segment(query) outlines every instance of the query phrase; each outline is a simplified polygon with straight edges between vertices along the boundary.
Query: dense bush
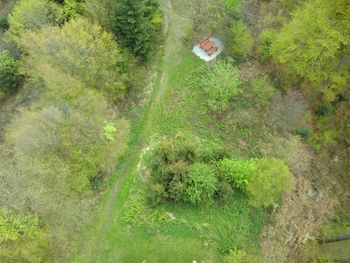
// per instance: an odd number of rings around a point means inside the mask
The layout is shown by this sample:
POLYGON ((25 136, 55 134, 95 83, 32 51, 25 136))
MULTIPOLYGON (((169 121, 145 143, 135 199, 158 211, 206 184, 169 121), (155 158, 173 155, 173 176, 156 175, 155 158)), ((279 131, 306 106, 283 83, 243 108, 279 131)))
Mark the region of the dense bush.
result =
POLYGON ((254 39, 248 27, 241 21, 237 21, 232 25, 231 30, 231 37, 232 39, 231 50, 236 58, 243 58, 247 56, 252 48, 254 43, 254 39))
POLYGON ((221 112, 229 109, 231 100, 237 95, 241 92, 241 83, 239 79, 238 72, 237 68, 233 64, 232 60, 222 60, 212 65, 202 67, 196 72, 194 77, 192 81, 192 86, 200 91, 204 93, 207 106, 212 111, 217 112, 221 112))
POLYGON ((238 189, 245 190, 250 181, 252 176, 256 169, 255 160, 251 159, 252 160, 236 160, 224 159, 218 162, 218 169, 219 177, 231 183, 234 187, 238 189))
POLYGON ((317 115, 318 114, 322 116, 329 116, 333 113, 334 109, 334 107, 330 104, 323 104, 321 105, 320 105, 317 111, 317 115))
POLYGON ((259 45, 257 49, 258 52, 263 60, 269 60, 272 58, 271 53, 271 48, 272 44, 276 37, 277 34, 278 33, 272 30, 265 30, 261 32, 259 36, 259 45))
POLYGON ((289 170, 287 165, 281 160, 273 158, 263 158, 256 161, 256 169, 247 187, 247 192, 250 198, 250 202, 253 206, 260 207, 267 207, 278 203, 280 197, 282 193, 290 189, 293 181, 293 177, 289 170))
POLYGON ((175 201, 185 201, 187 194, 186 194, 188 174, 191 166, 198 158, 198 145, 193 137, 186 137, 182 135, 178 135, 173 139, 165 139, 160 141, 154 148, 148 161, 149 161, 151 170, 150 186, 150 197, 152 201, 164 201, 168 199, 175 201))
MULTIPOLYGON (((19 72, 18 71, 18 66, 17 62, 16 62, 8 51, 4 51, 0 52, 0 93, 3 93, 4 95, 13 93, 14 92, 19 88, 21 84, 22 78, 19 72)), ((0 98, 1 100, 1 96, 0 94, 0 98)))
POLYGON ((195 163, 190 167, 188 176, 186 180, 186 198, 190 203, 194 204, 198 204, 206 202, 210 200, 213 196, 217 188, 217 180, 216 176, 212 170, 211 167, 206 164, 199 163, 195 163))
POLYGON ((264 106, 268 105, 272 98, 275 91, 274 86, 273 88, 272 84, 266 76, 262 75, 260 75, 251 80, 250 85, 250 89, 248 92, 244 93, 244 96, 247 97, 256 104, 259 105, 264 106))

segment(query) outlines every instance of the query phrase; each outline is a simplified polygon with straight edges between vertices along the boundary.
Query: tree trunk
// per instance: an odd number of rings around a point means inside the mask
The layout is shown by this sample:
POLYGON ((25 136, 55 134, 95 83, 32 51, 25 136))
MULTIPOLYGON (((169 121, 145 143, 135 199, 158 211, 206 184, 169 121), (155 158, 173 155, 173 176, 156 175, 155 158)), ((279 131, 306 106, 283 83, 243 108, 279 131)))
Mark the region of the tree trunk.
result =
POLYGON ((330 236, 323 239, 320 239, 318 240, 320 244, 323 244, 328 243, 341 241, 350 239, 350 232, 344 232, 346 233, 342 233, 330 236))

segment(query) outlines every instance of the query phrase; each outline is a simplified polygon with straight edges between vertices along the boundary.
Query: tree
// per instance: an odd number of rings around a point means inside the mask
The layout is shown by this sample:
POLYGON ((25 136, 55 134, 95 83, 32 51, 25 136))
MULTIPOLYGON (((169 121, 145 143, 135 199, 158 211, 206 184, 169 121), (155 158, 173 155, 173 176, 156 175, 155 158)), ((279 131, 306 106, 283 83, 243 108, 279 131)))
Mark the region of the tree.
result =
MULTIPOLYGON (((117 100, 123 98, 126 88, 124 82, 126 78, 126 68, 128 67, 125 57, 110 33, 104 32, 100 25, 92 24, 85 19, 78 19, 67 22, 62 28, 54 27, 48 27, 39 32, 28 33, 20 42, 29 54, 25 59, 26 69, 34 75, 38 75, 48 81, 56 81, 57 75, 62 74, 67 75, 85 85, 84 87, 102 90, 107 96, 113 100, 117 100), (52 78, 48 79, 51 74, 52 78)), ((50 87, 50 83, 45 83, 50 87)))
POLYGON ((221 112, 227 110, 230 106, 230 102, 241 90, 240 86, 240 82, 237 68, 233 64, 231 60, 223 60, 211 65, 202 67, 196 72, 194 77, 192 81, 192 86, 197 89, 204 93, 206 99, 206 103, 209 109, 215 112, 221 112))
POLYGON ((40 225, 38 218, 33 216, 19 216, 8 210, 0 209, 0 259, 2 263, 21 262, 38 263, 43 262, 47 246, 47 234, 43 228, 40 225))
POLYGON ((190 167, 188 176, 186 180, 186 199, 191 203, 195 205, 209 201, 213 196, 217 188, 217 180, 215 175, 211 168, 206 164, 199 163, 195 163, 190 167))
POLYGON ((232 40, 231 49, 234 55, 235 56, 239 58, 244 58, 246 57, 253 46, 254 42, 254 40, 250 31, 248 27, 241 21, 236 21, 232 26, 230 31, 232 40))
POLYGON ((80 90, 81 95, 73 101, 62 101, 55 103, 50 102, 34 111, 23 110, 20 116, 14 119, 6 134, 6 141, 13 150, 14 157, 18 162, 17 168, 28 176, 32 175, 42 182, 47 183, 46 188, 69 189, 74 192, 83 193, 90 190, 95 179, 109 174, 113 168, 117 158, 123 151, 126 144, 128 132, 128 125, 124 120, 116 119, 115 114, 109 107, 104 98, 95 91, 91 90, 86 91, 80 90), (115 129, 108 129, 108 135, 106 136, 106 125, 115 129))
POLYGON ((114 32, 118 38, 118 40, 122 45, 130 50, 134 54, 144 60, 146 60, 151 50, 152 45, 154 44, 157 38, 156 32, 156 28, 152 21, 153 17, 157 14, 158 6, 157 1, 151 0, 123 0, 119 1, 115 1, 112 7, 113 16, 112 23, 112 27, 114 32))
POLYGON ((250 202, 253 206, 260 207, 260 206, 267 207, 276 204, 281 196, 282 193, 290 189, 293 181, 293 177, 289 170, 287 165, 281 160, 273 158, 264 158, 256 160, 256 169, 247 187, 247 191, 250 198, 250 202))
POLYGON ((318 0, 314 0, 307 3, 296 11, 291 21, 277 35, 276 40, 272 43, 271 52, 273 58, 277 63, 284 64, 288 71, 295 74, 311 83, 317 94, 321 92, 325 101, 334 101, 337 94, 343 91, 349 78, 350 46, 350 3, 346 0, 326 1, 318 0))
POLYGON ((37 30, 45 26, 54 25, 55 21, 56 11, 54 4, 46 0, 19 0, 16 4, 12 12, 8 17, 9 25, 9 29, 6 34, 8 38, 18 44, 22 36, 26 33, 30 31, 37 30))
POLYGON ((12 93, 18 89, 21 84, 22 79, 21 76, 18 71, 18 65, 11 55, 10 52, 6 51, 2 51, 1 53, 0 51, 0 92, 3 92, 4 94, 8 94, 12 93))

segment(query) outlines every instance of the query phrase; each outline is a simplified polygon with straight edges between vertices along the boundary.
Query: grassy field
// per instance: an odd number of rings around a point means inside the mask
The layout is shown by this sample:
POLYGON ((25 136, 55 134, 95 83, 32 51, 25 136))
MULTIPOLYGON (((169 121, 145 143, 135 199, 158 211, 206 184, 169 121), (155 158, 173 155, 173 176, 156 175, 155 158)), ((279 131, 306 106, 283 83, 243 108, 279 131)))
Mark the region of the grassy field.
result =
MULTIPOLYGON (((138 169, 144 150, 154 138, 166 135, 174 135, 179 132, 190 132, 204 140, 212 141, 232 147, 239 138, 247 138, 246 130, 237 128, 233 125, 224 125, 208 114, 201 93, 191 90, 188 84, 188 79, 197 68, 205 64, 191 52, 191 46, 183 42, 184 32, 189 20, 180 16, 170 4, 166 7, 168 18, 168 34, 162 58, 157 62, 158 72, 153 81, 154 91, 149 104, 145 109, 144 116, 134 127, 134 138, 131 142, 129 150, 115 174, 115 180, 112 180, 110 190, 105 196, 104 205, 98 218, 82 238, 82 246, 73 262, 192 262, 193 260, 209 262, 219 262, 222 255, 234 247, 254 253, 259 250, 258 242, 261 229, 270 219, 263 210, 251 208, 248 204, 246 197, 238 193, 232 199, 222 203, 213 203, 200 207, 195 207, 184 204, 169 204, 154 208, 149 207, 145 200, 142 181, 138 169)), ((241 154, 238 149, 235 154, 241 154)))

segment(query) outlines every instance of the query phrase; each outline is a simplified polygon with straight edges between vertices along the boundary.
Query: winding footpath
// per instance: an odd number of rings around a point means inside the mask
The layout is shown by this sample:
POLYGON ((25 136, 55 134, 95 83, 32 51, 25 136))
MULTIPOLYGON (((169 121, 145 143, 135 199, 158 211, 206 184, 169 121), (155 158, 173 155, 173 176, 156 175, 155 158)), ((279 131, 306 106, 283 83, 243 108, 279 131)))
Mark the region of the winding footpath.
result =
POLYGON ((123 163, 115 172, 117 178, 112 187, 108 197, 105 202, 101 214, 97 223, 97 228, 91 237, 92 240, 85 240, 83 262, 102 262, 102 258, 104 246, 104 242, 101 242, 111 229, 112 223, 115 224, 112 219, 118 218, 118 201, 121 191, 127 182, 134 176, 144 148, 152 134, 153 124, 158 110, 161 105, 162 100, 168 89, 168 73, 169 65, 176 63, 178 51, 182 48, 183 24, 183 18, 176 14, 171 4, 170 0, 166 0, 164 5, 165 13, 165 29, 166 41, 162 48, 164 51, 161 61, 154 70, 155 74, 150 81, 153 86, 153 93, 150 100, 141 122, 143 122, 142 129, 138 134, 133 143, 129 148, 123 163))

